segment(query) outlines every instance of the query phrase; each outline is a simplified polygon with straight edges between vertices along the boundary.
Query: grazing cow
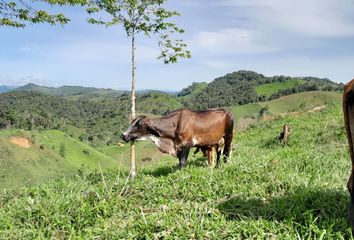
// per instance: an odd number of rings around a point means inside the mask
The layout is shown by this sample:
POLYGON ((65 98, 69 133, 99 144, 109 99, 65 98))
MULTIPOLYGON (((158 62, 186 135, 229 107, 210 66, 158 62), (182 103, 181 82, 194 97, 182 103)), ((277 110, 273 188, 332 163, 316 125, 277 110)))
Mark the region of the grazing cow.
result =
POLYGON ((354 139, 354 79, 348 83, 344 86, 343 103, 343 107, 344 119, 347 136, 349 146, 349 150, 352 163, 352 170, 351 175, 348 180, 347 185, 349 191, 351 196, 350 218, 352 230, 353 233, 354 229, 354 200, 353 185, 354 177, 353 179, 354 171, 354 143, 353 145, 354 139))
POLYGON ((233 119, 231 114, 227 111, 223 109, 213 109, 201 111, 196 111, 185 109, 172 111, 169 115, 159 118, 149 118, 145 116, 141 116, 133 120, 127 131, 121 135, 123 140, 127 142, 131 140, 150 138, 155 144, 161 152, 167 153, 177 157, 181 168, 185 166, 191 147, 200 147, 208 149, 208 162, 212 165, 213 146, 217 146, 223 137, 225 143, 223 153, 225 163, 230 154, 233 135, 233 119))
POLYGON ((288 141, 291 133, 291 129, 289 125, 287 124, 286 123, 283 127, 283 131, 280 134, 278 139, 285 147, 285 143, 286 145, 288 141))

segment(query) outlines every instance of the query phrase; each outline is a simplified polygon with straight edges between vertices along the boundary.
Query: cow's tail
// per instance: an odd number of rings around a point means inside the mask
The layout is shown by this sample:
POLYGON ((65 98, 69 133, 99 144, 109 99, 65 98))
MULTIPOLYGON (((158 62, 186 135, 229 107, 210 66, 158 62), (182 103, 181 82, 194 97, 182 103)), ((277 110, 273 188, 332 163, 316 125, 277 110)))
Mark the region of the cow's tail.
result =
POLYGON ((227 115, 227 122, 225 132, 225 138, 224 136, 225 144, 223 153, 224 157, 224 162, 227 162, 227 159, 230 157, 232 146, 231 146, 233 138, 233 134, 234 122, 233 118, 230 112, 228 112, 227 115))

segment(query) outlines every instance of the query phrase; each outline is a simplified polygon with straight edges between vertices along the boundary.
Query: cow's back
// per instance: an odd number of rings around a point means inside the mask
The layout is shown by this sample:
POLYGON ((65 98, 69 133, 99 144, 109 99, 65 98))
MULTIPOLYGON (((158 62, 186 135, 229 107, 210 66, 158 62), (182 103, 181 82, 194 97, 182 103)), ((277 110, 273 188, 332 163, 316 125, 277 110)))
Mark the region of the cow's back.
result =
POLYGON ((178 124, 177 131, 177 135, 181 141, 190 143, 194 146, 200 145, 201 146, 212 145, 216 145, 219 141, 224 135, 226 130, 229 126, 232 121, 232 117, 230 113, 223 109, 213 109, 201 111, 192 111, 194 110, 183 109, 180 113, 180 118, 178 124))

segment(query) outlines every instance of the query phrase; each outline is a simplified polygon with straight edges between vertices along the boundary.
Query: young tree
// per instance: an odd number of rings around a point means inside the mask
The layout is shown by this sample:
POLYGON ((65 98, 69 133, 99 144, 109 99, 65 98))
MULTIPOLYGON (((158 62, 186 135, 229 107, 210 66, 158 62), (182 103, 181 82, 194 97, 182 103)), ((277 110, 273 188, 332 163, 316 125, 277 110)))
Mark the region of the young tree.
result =
MULTIPOLYGON (((93 24, 102 24, 106 26, 110 26, 118 24, 122 24, 125 31, 131 42, 131 120, 135 119, 136 115, 135 94, 135 90, 136 80, 135 75, 136 67, 135 54, 136 48, 135 43, 136 35, 142 33, 148 37, 152 36, 156 37, 159 46, 161 50, 161 54, 158 58, 163 60, 165 64, 177 62, 178 58, 191 58, 190 51, 186 50, 186 44, 180 39, 171 38, 177 33, 182 33, 185 31, 178 27, 173 23, 168 20, 175 16, 179 16, 178 12, 165 9, 163 5, 167 0, 91 0, 87 9, 88 14, 101 14, 106 17, 108 14, 108 19, 96 18, 90 18, 88 21, 93 24)), ((134 142, 132 142, 130 151, 131 163, 131 168, 130 175, 133 179, 136 175, 135 152, 134 142)))
MULTIPOLYGON (((69 20, 65 15, 61 13, 57 14, 50 14, 44 10, 38 10, 33 6, 35 1, 15 0, 17 1, 5 0, 0 0, 0 27, 6 26, 11 27, 22 28, 26 27, 26 23, 41 23, 58 24, 65 25, 69 20)), ((35 0, 45 2, 51 5, 83 5, 87 3, 87 0, 35 0)))

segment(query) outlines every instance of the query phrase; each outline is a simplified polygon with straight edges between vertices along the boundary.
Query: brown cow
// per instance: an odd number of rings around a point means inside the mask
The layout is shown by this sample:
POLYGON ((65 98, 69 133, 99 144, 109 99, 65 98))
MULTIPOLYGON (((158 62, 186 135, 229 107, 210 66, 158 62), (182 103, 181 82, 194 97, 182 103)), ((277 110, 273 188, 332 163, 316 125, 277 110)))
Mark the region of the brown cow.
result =
POLYGON ((167 153, 179 158, 179 165, 181 168, 185 166, 191 147, 200 147, 209 149, 208 157, 210 164, 212 161, 211 157, 213 154, 213 146, 218 145, 220 140, 224 138, 225 144, 223 153, 225 163, 230 154, 232 138, 233 138, 233 119, 230 113, 223 109, 213 109, 201 111, 196 111, 185 109, 172 111, 169 115, 159 118, 152 119, 145 116, 141 116, 133 120, 127 131, 122 134, 122 138, 125 142, 132 140, 150 138, 158 147, 161 152, 167 153))
POLYGON ((347 185, 349 191, 351 196, 350 218, 351 222, 352 231, 354 231, 354 200, 353 185, 354 178, 353 180, 354 170, 354 144, 353 146, 354 138, 354 88, 353 90, 354 84, 354 79, 348 83, 344 86, 343 103, 343 108, 345 127, 346 129, 350 155, 352 163, 352 170, 351 175, 348 180, 347 185))

